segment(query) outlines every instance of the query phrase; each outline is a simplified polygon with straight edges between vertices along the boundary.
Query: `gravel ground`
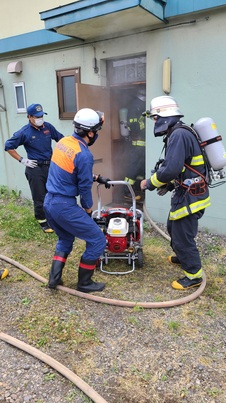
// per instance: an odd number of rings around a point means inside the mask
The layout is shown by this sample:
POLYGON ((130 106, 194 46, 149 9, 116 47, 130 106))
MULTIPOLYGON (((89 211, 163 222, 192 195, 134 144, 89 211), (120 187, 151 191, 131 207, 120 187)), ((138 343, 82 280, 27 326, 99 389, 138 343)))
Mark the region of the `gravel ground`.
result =
MULTIPOLYGON (((25 342, 56 359, 85 381, 109 403, 226 403, 226 332, 225 267, 226 259, 225 238, 204 232, 200 232, 197 239, 200 246, 207 276, 207 285, 202 295, 190 303, 172 308, 150 309, 128 308, 97 303, 58 291, 52 292, 36 280, 12 266, 0 261, 0 267, 9 267, 10 276, 0 282, 1 292, 1 320, 0 331, 25 342)), ((46 364, 18 349, 0 340, 0 402, 65 403, 70 402, 79 403, 92 401, 72 383, 46 364)), ((153 229, 145 234, 145 268, 125 276, 112 276, 97 272, 95 277, 106 281, 106 289, 100 295, 109 298, 143 301, 150 300, 158 301, 183 297, 186 294, 171 289, 170 282, 181 273, 178 268, 166 263, 165 254, 170 251, 169 247, 153 229)), ((37 245, 33 248, 32 243, 23 245, 24 255, 15 243, 10 244, 1 238, 1 254, 10 257, 47 278, 52 251, 42 245, 37 251, 37 245)), ((70 258, 64 280, 67 287, 75 288, 77 274, 73 268, 69 269, 73 259, 78 259, 75 251, 70 258)))

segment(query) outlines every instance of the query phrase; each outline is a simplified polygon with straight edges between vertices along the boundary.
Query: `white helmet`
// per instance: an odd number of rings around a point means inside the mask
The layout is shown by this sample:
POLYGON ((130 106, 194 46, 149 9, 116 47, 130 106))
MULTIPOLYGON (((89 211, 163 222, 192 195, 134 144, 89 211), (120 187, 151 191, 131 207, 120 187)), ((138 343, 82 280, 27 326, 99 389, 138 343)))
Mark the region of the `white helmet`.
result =
POLYGON ((81 109, 75 114, 73 123, 75 128, 75 132, 79 134, 83 134, 81 133, 86 132, 92 131, 95 132, 101 129, 104 121, 104 115, 102 112, 91 110, 93 109, 88 108, 84 108, 82 109, 81 109))
POLYGON ((180 116, 180 117, 184 116, 179 109, 179 107, 176 101, 173 97, 169 96, 158 96, 160 97, 153 98, 151 101, 150 107, 150 111, 147 111, 147 116, 151 118, 155 116, 166 117, 176 116, 180 116))

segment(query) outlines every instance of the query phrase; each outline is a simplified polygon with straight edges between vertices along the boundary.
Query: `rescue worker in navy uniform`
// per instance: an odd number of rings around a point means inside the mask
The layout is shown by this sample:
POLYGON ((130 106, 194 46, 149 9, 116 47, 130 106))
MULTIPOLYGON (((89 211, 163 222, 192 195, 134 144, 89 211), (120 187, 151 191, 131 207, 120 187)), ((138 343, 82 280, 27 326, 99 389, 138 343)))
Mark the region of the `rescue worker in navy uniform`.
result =
MULTIPOLYGON (((129 133, 131 143, 128 142, 128 147, 127 160, 128 164, 127 171, 124 181, 128 182, 132 186, 134 191, 136 195, 136 199, 138 202, 141 198, 140 194, 136 194, 136 187, 137 177, 144 178, 145 176, 145 119, 142 114, 145 108, 146 95, 146 91, 145 86, 141 86, 138 91, 131 105, 129 106, 128 111, 127 122, 129 133)), ((124 197, 127 199, 131 199, 131 194, 126 186, 124 197)))
POLYGON ((27 109, 27 116, 29 120, 29 123, 13 134, 13 136, 5 142, 5 150, 15 159, 25 166, 25 175, 28 181, 34 205, 34 215, 44 233, 51 233, 54 231, 50 228, 46 219, 43 207, 44 198, 46 194, 46 184, 52 152, 52 148, 51 146, 52 140, 59 141, 63 136, 53 125, 47 122, 44 122, 44 114, 46 114, 40 104, 31 104, 27 109), (23 145, 27 153, 27 158, 20 156, 16 150, 20 145, 23 145))
POLYGON ((81 257, 78 272, 78 279, 77 290, 85 293, 98 291, 102 291, 106 287, 104 283, 92 281, 92 278, 97 261, 104 251, 106 244, 105 236, 99 227, 91 217, 93 201, 92 198, 92 185, 94 180, 105 185, 106 189, 111 186, 106 182, 110 180, 99 175, 95 177, 92 172, 94 160, 89 148, 98 138, 98 132, 102 127, 104 119, 103 113, 95 111, 89 108, 83 108, 77 112, 74 118, 74 132, 71 136, 65 137, 58 142, 54 150, 51 161, 47 185, 48 192, 45 198, 44 207, 48 221, 58 236, 58 240, 50 271, 48 287, 51 289, 55 289, 57 285, 62 284, 62 272, 68 256, 72 250, 75 237, 86 241, 86 249, 81 257), (77 202, 77 196, 80 196, 80 206, 77 202))
POLYGON ((150 178, 142 180, 140 185, 142 190, 147 189, 151 191, 157 188, 158 195, 163 195, 174 188, 171 200, 171 207, 167 222, 167 227, 171 240, 171 247, 177 256, 169 256, 168 260, 172 263, 180 264, 184 274, 184 277, 172 282, 172 288, 179 290, 185 290, 189 288, 199 286, 202 281, 202 270, 200 256, 195 240, 198 229, 198 221, 203 215, 206 207, 210 206, 210 200, 208 187, 205 181, 206 168, 199 144, 194 134, 183 123, 180 119, 184 116, 180 111, 175 99, 169 96, 162 96, 151 99, 150 111, 146 111, 146 116, 155 120, 154 129, 154 133, 155 137, 164 136, 164 141, 166 145, 165 152, 165 158, 156 171, 152 174, 150 178))

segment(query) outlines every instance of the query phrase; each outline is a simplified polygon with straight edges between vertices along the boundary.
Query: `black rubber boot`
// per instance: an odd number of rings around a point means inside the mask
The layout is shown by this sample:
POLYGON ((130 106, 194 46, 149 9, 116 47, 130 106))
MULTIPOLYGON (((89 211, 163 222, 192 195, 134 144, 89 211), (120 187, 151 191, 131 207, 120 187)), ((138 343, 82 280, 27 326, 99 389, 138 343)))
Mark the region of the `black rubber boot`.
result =
POLYGON ((172 255, 168 256, 168 261, 173 264, 177 264, 180 265, 181 264, 180 261, 177 256, 173 256, 172 255))
POLYGON ((63 283, 61 278, 62 276, 62 271, 65 265, 66 261, 68 255, 65 253, 56 251, 53 258, 52 265, 50 270, 48 287, 52 289, 54 289, 58 286, 56 285, 62 285, 63 283))
POLYGON ((186 276, 178 280, 173 281, 171 285, 172 285, 172 288, 179 290, 187 290, 187 289, 200 286, 202 282, 202 278, 198 278, 190 279, 186 276))
MULTIPOLYGON (((77 290, 86 293, 100 291, 104 290, 105 284, 101 282, 94 282, 91 278, 94 272, 94 269, 86 269, 84 268, 79 266, 78 275, 78 279, 77 290)), ((83 265, 84 267, 84 262, 83 265)))

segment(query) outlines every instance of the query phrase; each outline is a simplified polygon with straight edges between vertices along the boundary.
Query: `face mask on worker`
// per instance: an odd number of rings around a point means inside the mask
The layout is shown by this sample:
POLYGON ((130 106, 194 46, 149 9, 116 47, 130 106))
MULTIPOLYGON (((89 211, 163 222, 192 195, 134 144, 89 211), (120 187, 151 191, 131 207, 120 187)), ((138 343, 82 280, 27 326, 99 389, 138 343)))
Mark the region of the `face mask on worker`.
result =
POLYGON ((89 147, 93 145, 97 139, 98 138, 98 134, 99 133, 95 132, 93 137, 91 137, 88 135, 87 135, 89 139, 88 147, 89 145, 89 147))
POLYGON ((156 118, 154 126, 154 135, 155 137, 164 136, 167 132, 169 128, 173 126, 180 120, 180 116, 176 116, 166 117, 156 116, 156 118))
POLYGON ((44 122, 44 121, 43 117, 39 117, 41 118, 35 118, 34 121, 35 125, 38 127, 42 126, 44 122))

